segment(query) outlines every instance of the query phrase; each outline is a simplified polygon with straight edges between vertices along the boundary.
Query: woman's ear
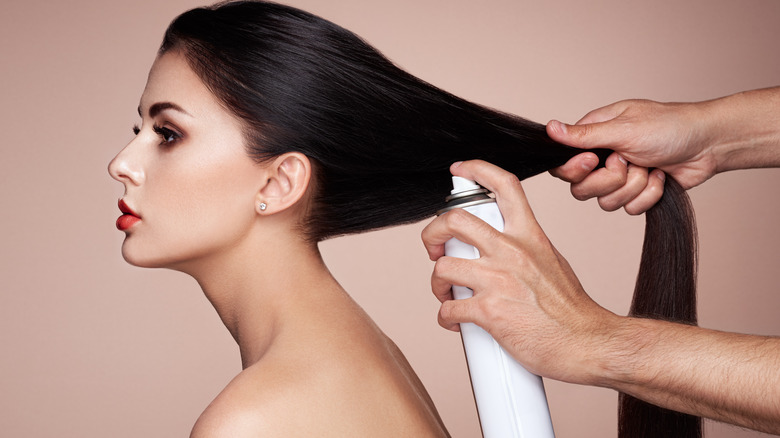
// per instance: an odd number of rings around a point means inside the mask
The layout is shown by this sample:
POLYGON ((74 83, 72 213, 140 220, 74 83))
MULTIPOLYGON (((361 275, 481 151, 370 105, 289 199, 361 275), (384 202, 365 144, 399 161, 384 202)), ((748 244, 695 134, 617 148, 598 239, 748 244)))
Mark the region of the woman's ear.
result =
POLYGON ((312 166, 308 157, 298 152, 290 152, 276 157, 266 169, 266 182, 257 194, 256 209, 258 213, 266 215, 281 212, 297 204, 306 194, 312 176, 312 166))

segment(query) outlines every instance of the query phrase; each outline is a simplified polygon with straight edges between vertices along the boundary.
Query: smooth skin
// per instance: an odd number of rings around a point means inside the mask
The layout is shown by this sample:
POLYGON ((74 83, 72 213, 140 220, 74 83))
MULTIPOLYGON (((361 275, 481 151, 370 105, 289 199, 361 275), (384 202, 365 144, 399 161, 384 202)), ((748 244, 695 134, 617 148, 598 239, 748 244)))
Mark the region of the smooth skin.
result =
POLYGON ((325 266, 316 243, 307 240, 301 226, 311 201, 312 166, 306 155, 288 153, 262 163, 255 162, 246 153, 242 122, 227 110, 200 80, 180 53, 170 51, 155 60, 139 105, 142 122, 136 129, 137 135, 109 164, 110 175, 124 185, 123 201, 142 219, 127 230, 122 249, 123 257, 134 266, 172 268, 194 276, 239 346, 243 369, 203 412, 191 431, 191 437, 397 437, 402 436, 449 437, 428 394, 398 348, 340 286, 325 266))
MULTIPOLYGON (((565 258, 557 251, 538 224, 516 176, 486 162, 472 161, 452 165, 452 174, 472 179, 494 192, 506 223, 503 234, 465 211, 453 210, 435 219, 423 230, 422 238, 431 259, 435 261, 431 290, 442 303, 438 322, 447 329, 458 330, 458 323, 473 322, 487 330, 502 346, 529 370, 544 377, 575 383, 611 388, 664 407, 770 433, 780 434, 780 338, 729 333, 668 322, 619 316, 601 307, 587 295, 565 258), (444 242, 453 237, 478 247, 481 257, 475 261, 444 257, 444 242), (451 285, 464 285, 474 290, 474 297, 464 300, 452 300, 451 285)), ((630 213, 640 213, 654 204, 662 192, 660 171, 647 172, 649 166, 666 171, 688 188, 700 184, 719 172, 740 168, 780 166, 780 88, 748 92, 696 104, 664 104, 647 101, 623 101, 592 112, 576 125, 548 124, 548 133, 559 141, 583 148, 606 147, 616 150, 604 169, 593 172, 595 154, 581 153, 552 173, 573 183, 572 191, 578 199, 597 197, 607 211, 623 207, 630 213)))

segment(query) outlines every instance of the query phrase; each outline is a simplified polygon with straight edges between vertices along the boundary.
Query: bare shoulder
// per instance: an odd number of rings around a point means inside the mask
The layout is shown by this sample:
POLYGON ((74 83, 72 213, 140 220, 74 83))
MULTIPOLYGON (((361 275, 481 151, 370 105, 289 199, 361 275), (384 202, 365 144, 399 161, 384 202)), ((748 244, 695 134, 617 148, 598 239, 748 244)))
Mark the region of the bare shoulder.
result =
POLYGON ((296 436, 295 431, 299 422, 295 391, 296 382, 289 372, 265 364, 248 368, 237 375, 209 405, 197 420, 190 435, 191 438, 250 437, 283 437, 296 436))
POLYGON ((336 378, 327 368, 314 372, 289 362, 283 365, 268 363, 257 364, 243 371, 233 379, 202 413, 192 430, 191 438, 221 438, 310 436, 326 437, 335 436, 354 436, 344 430, 345 418, 351 416, 349 412, 340 411, 336 407, 344 408, 345 387, 336 388, 334 382, 344 383, 344 379, 336 378))
POLYGON ((191 438, 250 437, 279 437, 302 436, 335 437, 370 436, 374 437, 421 436, 445 436, 438 430, 438 425, 428 419, 424 405, 394 390, 405 383, 383 377, 377 378, 378 364, 366 363, 356 360, 350 365, 333 358, 332 352, 328 357, 313 364, 307 361, 286 360, 277 362, 271 361, 256 364, 237 375, 203 412, 192 430, 191 438))

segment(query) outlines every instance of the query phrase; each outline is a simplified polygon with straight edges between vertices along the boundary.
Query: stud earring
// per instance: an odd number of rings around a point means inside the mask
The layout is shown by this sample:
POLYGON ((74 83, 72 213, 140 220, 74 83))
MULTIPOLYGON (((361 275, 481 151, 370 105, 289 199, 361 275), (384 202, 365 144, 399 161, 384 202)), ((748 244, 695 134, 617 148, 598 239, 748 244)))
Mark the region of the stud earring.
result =
POLYGON ((259 209, 262 211, 265 211, 267 207, 267 204, 265 202, 261 202, 259 205, 259 209))

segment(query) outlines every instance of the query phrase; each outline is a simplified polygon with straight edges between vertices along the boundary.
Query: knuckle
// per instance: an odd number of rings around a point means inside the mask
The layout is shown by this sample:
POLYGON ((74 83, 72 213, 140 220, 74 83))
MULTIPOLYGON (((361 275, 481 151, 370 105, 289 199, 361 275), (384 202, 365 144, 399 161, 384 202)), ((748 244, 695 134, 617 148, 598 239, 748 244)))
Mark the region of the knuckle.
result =
POLYGON ((650 194, 657 200, 661 198, 664 192, 665 187, 664 182, 659 179, 651 183, 647 184, 647 189, 650 194))
POLYGON ((445 224, 449 230, 454 230, 462 228, 468 224, 471 214, 464 210, 459 208, 448 211, 444 216, 444 220, 445 224))
POLYGON ((438 259, 433 268, 432 279, 436 280, 441 279, 451 270, 452 260, 446 257, 438 259))
POLYGON ((648 174, 646 169, 635 166, 630 167, 628 172, 626 185, 633 189, 638 190, 642 190, 647 186, 648 180, 648 174))
POLYGON ((428 224, 427 224, 420 233, 420 238, 423 242, 427 244, 431 241, 432 226, 433 222, 432 222, 428 224))
POLYGON ((644 114, 652 108, 653 101, 646 99, 629 99, 623 101, 623 114, 626 116, 634 116, 644 114))
POLYGON ((494 294, 487 294, 482 296, 478 302, 477 309, 478 313, 483 317, 485 321, 490 321, 490 322, 499 320, 501 316, 502 302, 501 298, 494 294))
POLYGON ((505 273, 501 275, 496 275, 493 281, 493 286, 495 290, 502 291, 510 291, 513 293, 518 293, 521 289, 520 284, 518 280, 515 276, 510 273, 505 273))
POLYGON ((452 313, 449 306, 445 302, 440 308, 438 315, 438 321, 440 326, 448 330, 452 325, 451 320, 452 316, 451 315, 452 313))
POLYGON ((519 179, 515 174, 508 172, 502 172, 498 178, 497 183, 499 187, 506 191, 514 191, 522 189, 521 183, 519 179))
POLYGON ((592 135, 593 130, 593 126, 590 124, 585 124, 583 125, 576 125, 569 128, 569 133, 575 140, 580 141, 592 135))
POLYGON ((626 171, 619 171, 617 172, 613 172, 611 177, 612 181, 612 185, 616 187, 624 186, 626 183, 628 179, 628 172, 626 171))
POLYGON ((574 198, 580 201, 584 201, 590 198, 591 196, 587 190, 581 186, 574 183, 571 187, 571 193, 574 198))
POLYGON ((646 211, 647 210, 643 207, 645 206, 631 205, 625 205, 624 209, 626 213, 632 216, 635 216, 640 215, 646 211))
POLYGON ((598 199, 598 203, 601 209, 605 211, 611 212, 616 210, 621 207, 619 201, 609 198, 604 197, 598 199))
POLYGON ((440 276, 436 275, 436 273, 432 274, 430 279, 431 289, 436 296, 439 296, 442 292, 441 293, 442 285, 446 283, 442 280, 440 276))
POLYGON ((501 268, 490 266, 491 267, 484 266, 480 271, 480 276, 483 287, 490 290, 501 289, 504 284, 506 283, 504 279, 505 273, 501 268))

